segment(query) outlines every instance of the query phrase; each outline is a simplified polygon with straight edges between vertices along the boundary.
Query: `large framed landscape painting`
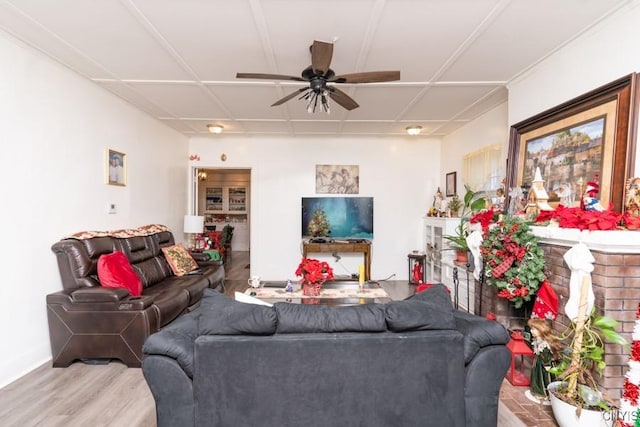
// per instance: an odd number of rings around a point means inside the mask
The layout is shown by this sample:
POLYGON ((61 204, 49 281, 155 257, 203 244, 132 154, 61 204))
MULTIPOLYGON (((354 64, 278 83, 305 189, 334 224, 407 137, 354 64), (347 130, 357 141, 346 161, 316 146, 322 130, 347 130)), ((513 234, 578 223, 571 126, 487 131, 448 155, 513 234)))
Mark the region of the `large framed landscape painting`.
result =
POLYGON ((630 119, 637 120, 637 112, 632 110, 633 89, 637 78, 634 73, 512 126, 509 147, 507 181, 508 188, 521 187, 525 190, 529 187, 539 167, 551 205, 577 206, 588 182, 596 179, 600 187, 599 200, 605 206, 613 205, 614 210, 622 211, 625 182, 634 169, 634 150, 628 142, 635 140, 635 126, 629 127, 630 119))

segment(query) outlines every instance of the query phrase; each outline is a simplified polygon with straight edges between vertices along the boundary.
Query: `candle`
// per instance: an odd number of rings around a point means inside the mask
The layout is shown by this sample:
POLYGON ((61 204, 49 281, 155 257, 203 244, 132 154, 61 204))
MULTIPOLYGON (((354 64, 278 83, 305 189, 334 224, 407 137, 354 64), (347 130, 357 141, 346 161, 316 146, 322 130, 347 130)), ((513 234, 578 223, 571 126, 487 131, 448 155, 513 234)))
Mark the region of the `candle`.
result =
POLYGON ((361 287, 364 283, 365 279, 365 268, 363 264, 359 265, 359 283, 361 287))

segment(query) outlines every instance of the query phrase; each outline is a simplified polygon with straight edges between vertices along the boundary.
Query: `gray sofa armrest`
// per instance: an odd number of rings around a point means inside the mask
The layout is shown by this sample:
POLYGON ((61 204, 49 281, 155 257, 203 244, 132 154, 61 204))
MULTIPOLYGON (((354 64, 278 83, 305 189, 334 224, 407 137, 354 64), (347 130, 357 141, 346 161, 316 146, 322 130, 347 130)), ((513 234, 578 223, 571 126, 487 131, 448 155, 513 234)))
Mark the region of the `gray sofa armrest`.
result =
POLYGON ((147 355, 142 362, 142 372, 155 400, 157 427, 195 426, 194 410, 195 405, 192 380, 186 374, 174 358, 160 355, 147 355))
POLYGON ((199 311, 194 311, 180 317, 158 332, 148 337, 143 346, 142 350, 145 357, 154 355, 163 356, 175 360, 178 365, 185 373, 190 380, 193 376, 194 366, 194 350, 195 340, 198 335, 198 329, 199 311))
POLYGON ((454 311, 454 317, 456 324, 456 329, 464 335, 463 347, 465 362, 465 409, 466 425, 477 427, 493 427, 497 425, 497 408, 500 388, 510 363, 510 353, 505 345, 510 339, 509 334, 504 326, 497 322, 462 311, 454 311))
POLYGON ((505 375, 509 367, 511 358, 509 350, 503 345, 489 345, 479 349, 472 360, 465 368, 465 414, 467 426, 482 427, 495 427, 497 423, 498 406, 500 389, 505 375))
POLYGON ((465 362, 467 365, 475 357, 479 350, 485 347, 495 345, 506 345, 510 338, 508 331, 504 326, 497 322, 465 312, 459 311, 454 311, 454 317, 456 325, 456 329, 462 333, 464 337, 463 341, 465 362))

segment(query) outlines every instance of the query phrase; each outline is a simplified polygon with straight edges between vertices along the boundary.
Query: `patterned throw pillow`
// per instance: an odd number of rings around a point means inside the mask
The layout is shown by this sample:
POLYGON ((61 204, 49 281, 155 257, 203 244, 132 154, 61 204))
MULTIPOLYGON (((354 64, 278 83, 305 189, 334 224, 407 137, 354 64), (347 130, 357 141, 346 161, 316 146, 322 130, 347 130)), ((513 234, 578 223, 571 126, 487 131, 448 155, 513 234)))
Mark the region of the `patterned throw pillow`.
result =
POLYGON ((162 247, 162 250, 171 268, 176 276, 181 276, 191 271, 198 269, 198 264, 181 243, 173 246, 162 247))

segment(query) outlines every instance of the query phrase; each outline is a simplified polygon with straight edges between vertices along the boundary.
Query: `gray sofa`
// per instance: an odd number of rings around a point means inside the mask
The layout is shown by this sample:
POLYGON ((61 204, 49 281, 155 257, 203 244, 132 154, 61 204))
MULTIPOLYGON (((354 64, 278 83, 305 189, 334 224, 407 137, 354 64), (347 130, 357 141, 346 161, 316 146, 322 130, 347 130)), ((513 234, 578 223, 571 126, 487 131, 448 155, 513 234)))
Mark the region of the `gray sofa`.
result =
POLYGON ((455 426, 496 427, 499 390, 511 358, 505 345, 509 339, 506 329, 496 322, 453 310, 450 298, 443 285, 435 286, 404 301, 343 307, 281 303, 268 307, 236 302, 214 290, 206 290, 201 306, 147 339, 144 345, 143 373, 155 399, 158 426, 381 426, 455 426))
POLYGON ((78 238, 65 238, 53 244, 52 248, 57 260, 63 289, 46 296, 49 330, 52 352, 52 363, 54 367, 66 367, 77 360, 91 361, 117 359, 131 367, 140 367, 142 359, 142 346, 149 335, 158 331, 183 314, 192 311, 199 305, 205 289, 210 288, 223 289, 225 273, 222 263, 203 262, 197 275, 175 276, 161 249, 175 244, 173 234, 162 226, 151 225, 135 230, 123 230, 120 237, 109 236, 102 232, 79 233, 78 238), (100 255, 123 251, 143 285, 142 296, 132 296, 125 288, 109 288, 101 286, 97 272, 97 266, 100 255))

